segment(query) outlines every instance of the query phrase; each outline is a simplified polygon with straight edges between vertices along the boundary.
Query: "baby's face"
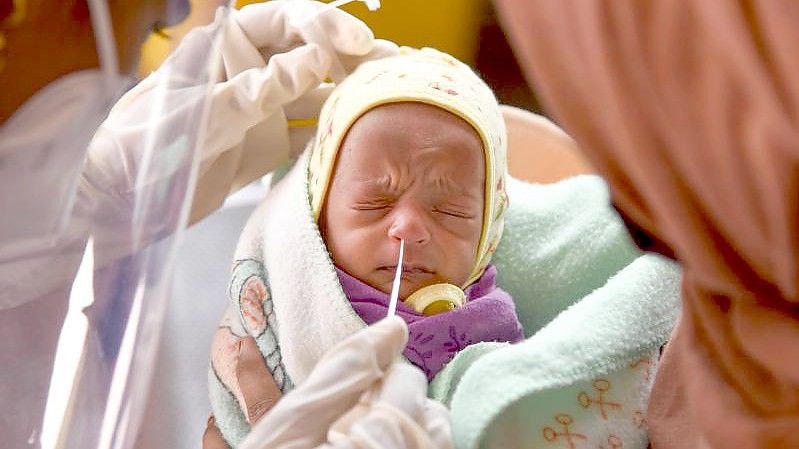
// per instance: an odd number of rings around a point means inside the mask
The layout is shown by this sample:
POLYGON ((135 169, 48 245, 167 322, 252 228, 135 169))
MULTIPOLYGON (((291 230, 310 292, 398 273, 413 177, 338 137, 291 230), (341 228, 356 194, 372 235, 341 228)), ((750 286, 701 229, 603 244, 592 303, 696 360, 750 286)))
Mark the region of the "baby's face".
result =
POLYGON ((380 106, 367 112, 354 123, 341 145, 334 173, 320 219, 323 236, 335 263, 350 274, 383 292, 390 293, 397 262, 400 238, 406 240, 400 296, 405 298, 418 289, 436 283, 448 282, 459 286, 466 282, 473 268, 482 228, 484 203, 485 165, 481 139, 469 124, 456 116, 437 107, 419 103, 397 103, 380 106))

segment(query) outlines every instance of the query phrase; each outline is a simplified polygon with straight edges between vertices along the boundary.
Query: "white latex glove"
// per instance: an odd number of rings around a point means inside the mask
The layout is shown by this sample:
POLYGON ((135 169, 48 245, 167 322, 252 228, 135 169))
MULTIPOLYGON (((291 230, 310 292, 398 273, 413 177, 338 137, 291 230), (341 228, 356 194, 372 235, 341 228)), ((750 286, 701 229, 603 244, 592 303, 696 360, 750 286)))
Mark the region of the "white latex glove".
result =
POLYGON ((407 341, 408 335, 407 326, 401 318, 394 316, 381 321, 341 342, 322 358, 304 383, 285 396, 252 429, 250 433, 240 445, 239 449, 364 448, 385 449, 452 448, 449 415, 448 410, 441 404, 426 397, 427 384, 423 372, 398 360, 407 341))
MULTIPOLYGON (((326 78, 334 57, 339 59, 348 70, 365 60, 396 54, 397 45, 374 39, 371 31, 361 20, 335 8, 318 16, 318 25, 328 36, 334 48, 325 48, 300 41, 300 31, 294 24, 296 11, 319 10, 323 3, 300 0, 276 0, 265 3, 250 5, 239 11, 220 10, 214 23, 191 31, 162 66, 123 96, 100 127, 90 147, 81 187, 82 198, 100 213, 93 218, 96 234, 108 230, 112 238, 130 233, 126 229, 138 198, 157 197, 165 179, 181 168, 160 164, 147 171, 141 170, 147 146, 154 129, 160 130, 155 135, 188 133, 189 141, 196 135, 202 136, 199 175, 189 220, 195 222, 219 207, 227 195, 272 170, 290 158, 314 132, 316 126, 308 126, 294 133, 289 130, 288 119, 315 119, 331 87, 319 84, 326 78), (222 72, 210 89, 210 109, 201 124, 202 101, 209 95, 208 83, 204 79, 209 53, 219 61, 222 72), (215 47, 213 38, 223 32, 221 45, 215 47), (154 191, 152 195, 142 189, 154 191)), ((138 230, 145 242, 166 234, 175 226, 166 219, 154 220, 138 230)), ((172 211, 166 208, 161 216, 168 216, 172 211)), ((165 141, 170 145, 175 137, 169 136, 165 141)))
POLYGON ((332 89, 332 84, 320 84, 327 78, 334 59, 340 61, 346 71, 351 71, 364 61, 397 54, 397 46, 391 42, 375 39, 370 29, 358 19, 339 9, 331 9, 319 1, 274 0, 267 2, 248 5, 233 14, 233 22, 227 27, 222 52, 222 56, 227 82, 218 85, 214 95, 210 135, 218 136, 219 141, 209 143, 209 148, 227 148, 244 137, 242 156, 245 161, 246 178, 253 179, 266 173, 259 165, 271 170, 276 164, 267 159, 279 157, 278 163, 300 152, 315 131, 315 126, 289 127, 287 120, 298 120, 316 119, 323 103, 332 89), (303 43, 301 26, 309 26, 305 17, 323 9, 327 10, 315 18, 318 27, 328 38, 334 48, 323 48, 315 43, 303 43), (239 124, 246 124, 247 136, 230 133, 229 127, 234 114, 239 124), (238 109, 230 112, 230 102, 238 103, 238 109), (216 116, 223 117, 218 122, 212 119, 216 116), (270 151, 264 151, 266 142, 270 151))

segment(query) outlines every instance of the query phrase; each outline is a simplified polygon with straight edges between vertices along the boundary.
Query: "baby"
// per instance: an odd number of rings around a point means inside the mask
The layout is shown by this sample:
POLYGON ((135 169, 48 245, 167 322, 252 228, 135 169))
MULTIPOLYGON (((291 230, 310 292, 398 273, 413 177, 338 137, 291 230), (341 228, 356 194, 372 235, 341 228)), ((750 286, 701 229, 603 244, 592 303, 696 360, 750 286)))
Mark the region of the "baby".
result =
POLYGON ((480 341, 519 341, 523 335, 510 297, 495 285, 496 270, 488 264, 502 233, 502 218, 508 202, 504 187, 507 170, 505 152, 505 127, 492 91, 467 67, 447 54, 426 49, 404 51, 404 55, 364 65, 342 84, 330 98, 321 114, 319 133, 311 154, 310 191, 312 209, 344 290, 355 311, 369 325, 386 315, 388 298, 396 268, 400 239, 405 241, 404 260, 398 312, 408 323, 411 337, 405 356, 432 378, 463 346, 480 341), (429 291, 430 295, 412 295, 429 291))
MULTIPOLYGON (((302 367, 314 364, 329 333, 332 340, 386 317, 401 241, 405 241, 398 313, 409 325, 409 342, 403 355, 432 379, 456 353, 471 344, 484 341, 517 342, 524 338, 511 296, 496 286, 496 268, 489 263, 501 236, 508 202, 504 187, 507 174, 505 125, 492 92, 467 66, 448 55, 429 49, 403 49, 400 55, 363 64, 334 90, 321 112, 317 135, 299 164, 305 164, 305 172, 287 176, 277 184, 269 196, 288 197, 291 183, 301 180, 313 231, 323 244, 328 263, 335 274, 330 293, 296 293, 309 288, 306 283, 324 283, 327 268, 289 252, 271 258, 267 253, 294 233, 303 234, 301 227, 275 217, 284 203, 271 199, 271 219, 261 222, 253 216, 249 225, 260 230, 243 232, 230 290, 234 311, 223 326, 234 335, 237 327, 254 336, 278 385, 285 390, 304 376, 302 367), (319 270, 305 282, 283 281, 285 272, 319 270), (242 257, 241 245, 259 248, 242 257)), ((222 337, 215 340, 212 383, 220 382, 240 401, 222 337)), ((214 404, 217 421, 224 433, 219 404, 214 404)), ((297 238, 301 243, 314 238, 297 238)))

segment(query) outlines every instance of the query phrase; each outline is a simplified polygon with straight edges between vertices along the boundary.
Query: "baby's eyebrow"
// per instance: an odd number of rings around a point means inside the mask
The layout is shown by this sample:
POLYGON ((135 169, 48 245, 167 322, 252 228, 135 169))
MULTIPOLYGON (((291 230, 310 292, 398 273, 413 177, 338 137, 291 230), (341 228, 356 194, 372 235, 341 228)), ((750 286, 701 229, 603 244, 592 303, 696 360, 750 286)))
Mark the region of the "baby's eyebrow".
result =
MULTIPOLYGON (((427 187, 433 190, 444 193, 448 196, 458 196, 465 197, 469 199, 478 199, 482 194, 482 188, 470 188, 459 183, 449 176, 441 175, 427 180, 427 187)), ((392 181, 391 175, 385 174, 385 175, 366 178, 357 180, 361 191, 370 194, 381 194, 393 195, 398 193, 402 189, 392 181)))
POLYGON ((481 190, 468 188, 455 181, 450 176, 438 176, 432 179, 431 183, 434 188, 438 190, 443 191, 449 194, 453 194, 462 195, 471 198, 476 197, 478 193, 481 193, 481 190))
POLYGON ((357 182, 362 185, 364 189, 371 191, 385 192, 394 190, 394 186, 392 186, 391 178, 387 174, 379 177, 373 177, 365 179, 358 180, 357 182))

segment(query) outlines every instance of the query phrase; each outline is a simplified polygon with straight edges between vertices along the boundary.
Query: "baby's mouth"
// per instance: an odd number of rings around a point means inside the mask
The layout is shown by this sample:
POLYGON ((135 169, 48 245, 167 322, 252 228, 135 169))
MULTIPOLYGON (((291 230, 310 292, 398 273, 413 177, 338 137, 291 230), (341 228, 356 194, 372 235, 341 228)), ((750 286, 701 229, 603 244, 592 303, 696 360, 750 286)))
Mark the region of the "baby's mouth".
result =
MULTIPOLYGON (((431 276, 434 272, 430 269, 423 266, 414 265, 410 265, 404 264, 402 268, 402 278, 415 278, 423 276, 431 276)), ((387 266, 382 266, 377 269, 380 271, 384 271, 392 275, 392 276, 396 273, 397 265, 389 265, 387 266)))

